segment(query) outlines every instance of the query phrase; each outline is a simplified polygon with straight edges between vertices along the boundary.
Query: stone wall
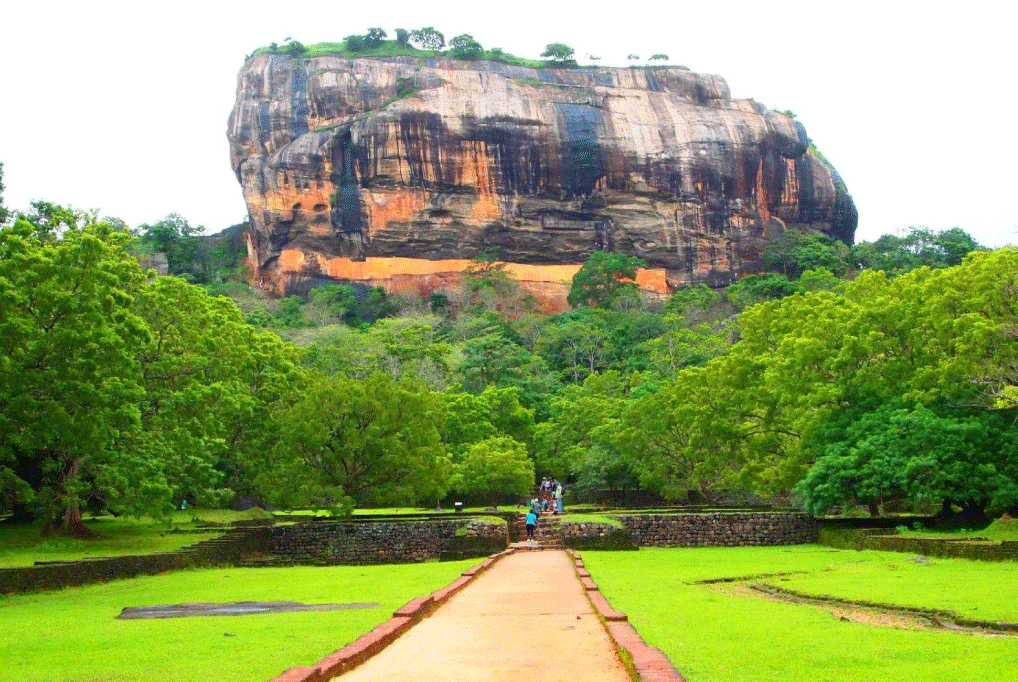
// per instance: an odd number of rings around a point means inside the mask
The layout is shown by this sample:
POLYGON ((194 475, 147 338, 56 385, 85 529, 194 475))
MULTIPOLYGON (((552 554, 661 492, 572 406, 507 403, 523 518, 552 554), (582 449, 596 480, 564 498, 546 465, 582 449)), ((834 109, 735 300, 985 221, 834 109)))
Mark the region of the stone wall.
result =
POLYGON ((419 562, 435 558, 466 558, 470 556, 484 556, 507 548, 508 540, 506 524, 479 520, 460 519, 456 520, 430 520, 394 522, 321 522, 275 527, 272 534, 272 554, 290 559, 297 563, 336 564, 370 564, 419 562))
POLYGON ((205 566, 232 565, 247 556, 268 550, 270 534, 268 527, 231 529, 222 536, 171 552, 100 558, 76 561, 50 563, 24 567, 0 569, 0 594, 65 588, 169 571, 205 566))
POLYGON ((661 546, 666 547, 783 545, 812 543, 817 541, 817 525, 812 516, 799 513, 716 513, 668 515, 658 514, 614 516, 629 533, 634 543, 639 546, 661 546))
POLYGON ((574 550, 638 550, 637 545, 633 541, 628 531, 615 525, 597 522, 575 522, 563 521, 559 526, 564 545, 574 550))
POLYGON ((819 542, 836 548, 865 549, 900 552, 945 558, 964 558, 987 561, 1018 561, 1018 542, 1010 541, 999 542, 959 539, 904 537, 896 534, 895 530, 850 530, 827 527, 821 527, 819 542))

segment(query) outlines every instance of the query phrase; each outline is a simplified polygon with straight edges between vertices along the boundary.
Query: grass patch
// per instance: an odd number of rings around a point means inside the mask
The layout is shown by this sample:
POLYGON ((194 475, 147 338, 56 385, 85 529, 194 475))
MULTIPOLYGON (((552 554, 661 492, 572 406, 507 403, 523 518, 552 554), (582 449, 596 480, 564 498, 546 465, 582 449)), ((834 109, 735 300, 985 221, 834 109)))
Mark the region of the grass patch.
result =
POLYGON ((608 525, 612 527, 621 529, 623 526, 621 522, 612 518, 598 514, 582 513, 570 513, 566 517, 552 517, 551 521, 553 525, 564 524, 596 523, 608 525))
POLYGON ((537 87, 551 87, 563 89, 567 87, 567 86, 560 84, 547 82, 539 80, 522 78, 514 78, 513 80, 519 84, 537 87))
POLYGON ((228 510, 200 510, 173 511, 170 521, 106 516, 85 518, 86 526, 99 535, 95 538, 86 540, 56 535, 41 537, 41 524, 3 526, 0 536, 0 567, 28 566, 37 561, 69 561, 87 558, 155 553, 175 550, 223 534, 218 530, 197 534, 168 533, 172 529, 198 529, 208 524, 225 524, 239 520, 268 518, 268 514, 260 509, 239 512, 228 510))
POLYGON ((899 528, 899 536, 904 537, 909 537, 958 540, 962 540, 969 537, 976 538, 985 538, 994 542, 1009 541, 1018 541, 1018 520, 1005 515, 990 524, 987 528, 980 530, 974 530, 962 529, 954 531, 926 530, 921 529, 915 530, 908 530, 904 528, 899 528))
POLYGON ((451 582, 477 560, 392 566, 344 566, 319 568, 253 569, 206 569, 140 578, 56 592, 0 598, 0 648, 4 653, 4 665, 0 667, 0 682, 43 680, 50 682, 141 682, 203 679, 259 682, 273 677, 288 667, 311 664, 389 618, 396 608, 451 582), (193 602, 263 601, 293 600, 308 603, 378 602, 380 607, 362 610, 140 620, 115 620, 123 607, 193 602))
POLYGON ((725 680, 729 682, 775 682, 809 680, 824 682, 859 682, 875 679, 959 679, 994 682, 1012 675, 1018 640, 983 638, 949 632, 903 630, 841 621, 818 608, 727 595, 707 586, 687 584, 694 580, 800 571, 810 574, 768 578, 777 585, 805 592, 954 610, 962 614, 986 618, 991 614, 1018 621, 1018 590, 1013 579, 1013 566, 960 560, 936 560, 926 565, 909 562, 907 555, 872 551, 854 552, 809 545, 774 548, 643 549, 633 553, 583 552, 584 562, 613 606, 624 612, 650 645, 660 647, 689 681, 725 680))

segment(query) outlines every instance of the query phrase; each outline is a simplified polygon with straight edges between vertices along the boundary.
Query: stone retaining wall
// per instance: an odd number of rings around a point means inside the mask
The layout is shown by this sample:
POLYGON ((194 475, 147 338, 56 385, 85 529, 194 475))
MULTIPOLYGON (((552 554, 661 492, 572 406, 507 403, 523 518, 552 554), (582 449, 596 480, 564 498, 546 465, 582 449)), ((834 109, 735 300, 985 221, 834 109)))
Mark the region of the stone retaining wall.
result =
POLYGON ((177 551, 140 555, 121 556, 0 569, 0 594, 65 588, 169 571, 204 566, 233 565, 246 556, 268 550, 270 537, 268 527, 232 529, 220 537, 204 541, 177 551))
POLYGON ((460 519, 401 522, 322 522, 275 527, 272 534, 272 554, 305 563, 348 564, 414 563, 436 558, 465 558, 469 556, 484 556, 508 548, 507 526, 503 523, 460 519))
POLYGON ((728 513, 665 515, 657 514, 622 516, 613 514, 611 518, 619 520, 637 546, 660 546, 664 547, 785 545, 817 542, 817 524, 811 515, 797 513, 776 513, 728 513))
POLYGON ((1018 542, 1008 541, 1003 542, 954 540, 933 538, 903 537, 895 534, 895 531, 852 530, 823 528, 820 533, 820 542, 833 547, 841 548, 882 550, 945 558, 964 558, 987 561, 1018 561, 1018 542))

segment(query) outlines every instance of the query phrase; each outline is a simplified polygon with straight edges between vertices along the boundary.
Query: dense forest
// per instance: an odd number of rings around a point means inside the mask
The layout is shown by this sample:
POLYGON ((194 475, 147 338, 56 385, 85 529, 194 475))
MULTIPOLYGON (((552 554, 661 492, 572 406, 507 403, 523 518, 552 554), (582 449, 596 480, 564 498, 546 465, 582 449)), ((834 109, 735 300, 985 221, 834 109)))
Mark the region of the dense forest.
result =
POLYGON ((787 234, 766 253, 768 268, 718 292, 701 285, 680 289, 664 302, 647 300, 629 279, 640 261, 620 254, 597 253, 575 277, 568 312, 542 316, 492 251, 475 259, 458 290, 429 296, 330 284, 301 297, 274 299, 246 284, 237 243, 228 232, 210 239, 177 215, 132 230, 121 222, 39 201, 24 212, 9 212, 0 203, 0 511, 18 520, 41 518, 47 527, 82 533, 83 510, 162 516, 186 501, 202 506, 225 505, 238 493, 282 507, 311 507, 346 513, 357 505, 433 505, 453 494, 495 501, 529 491, 536 475, 556 475, 579 497, 642 491, 670 500, 776 499, 818 513, 940 510, 973 525, 1018 504, 1018 249, 984 250, 960 228, 938 233, 919 228, 849 247, 819 234, 787 234), (141 265, 162 253, 168 277, 141 265))

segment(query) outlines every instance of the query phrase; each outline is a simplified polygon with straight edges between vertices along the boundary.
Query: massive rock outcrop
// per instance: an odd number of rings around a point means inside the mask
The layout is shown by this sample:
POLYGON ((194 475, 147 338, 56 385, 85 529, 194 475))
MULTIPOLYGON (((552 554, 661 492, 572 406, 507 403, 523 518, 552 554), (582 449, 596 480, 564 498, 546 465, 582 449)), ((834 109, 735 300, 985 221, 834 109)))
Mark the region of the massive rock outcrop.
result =
POLYGON ((494 246, 512 274, 549 309, 562 308, 572 275, 594 250, 605 249, 641 256, 648 265, 637 280, 644 289, 662 293, 687 282, 722 284, 759 267, 759 255, 772 239, 788 228, 819 230, 850 243, 855 229, 855 209, 833 169, 811 152, 803 125, 750 100, 733 100, 723 79, 679 69, 595 68, 533 69, 494 63, 408 57, 348 59, 330 56, 301 59, 264 54, 250 58, 240 73, 236 104, 229 121, 230 156, 250 212, 249 253, 255 281, 287 294, 326 281, 360 282, 396 290, 413 287, 422 293, 455 287, 457 275, 478 252, 494 246))

